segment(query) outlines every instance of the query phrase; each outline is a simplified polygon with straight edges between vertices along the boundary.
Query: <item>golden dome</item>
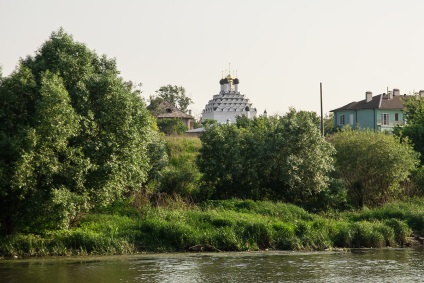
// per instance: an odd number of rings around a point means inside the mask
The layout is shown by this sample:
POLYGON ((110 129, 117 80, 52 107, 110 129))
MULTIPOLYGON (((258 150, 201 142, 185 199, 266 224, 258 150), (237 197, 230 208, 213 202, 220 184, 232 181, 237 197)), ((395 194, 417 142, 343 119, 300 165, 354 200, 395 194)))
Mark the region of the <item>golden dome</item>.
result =
POLYGON ((233 80, 232 76, 230 75, 232 74, 228 74, 226 78, 229 82, 233 80))

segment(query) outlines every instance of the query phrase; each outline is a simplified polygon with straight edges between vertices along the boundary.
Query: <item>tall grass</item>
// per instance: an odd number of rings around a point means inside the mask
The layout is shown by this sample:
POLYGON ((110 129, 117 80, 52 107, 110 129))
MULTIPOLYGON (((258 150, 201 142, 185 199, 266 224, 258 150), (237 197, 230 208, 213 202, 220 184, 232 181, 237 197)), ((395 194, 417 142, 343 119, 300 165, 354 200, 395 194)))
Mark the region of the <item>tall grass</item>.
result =
POLYGON ((18 234, 1 238, 0 241, 0 254, 3 256, 64 256, 68 255, 109 254, 128 254, 136 252, 135 240, 138 233, 139 220, 131 219, 127 217, 108 215, 88 215, 81 223, 79 227, 69 230, 47 231, 43 234, 38 235, 34 234, 18 234))
POLYGON ((354 222, 363 220, 368 221, 381 221, 393 219, 396 219, 403 222, 413 230, 420 233, 424 233, 424 199, 410 199, 410 200, 402 202, 399 201, 391 203, 379 208, 371 209, 366 209, 352 213, 352 212, 343 214, 343 217, 350 221, 354 221, 354 222))
POLYGON ((201 176, 196 164, 196 159, 199 153, 201 145, 200 139, 196 137, 178 136, 170 136, 166 138, 167 149, 169 158, 169 164, 161 173, 159 181, 158 191, 172 194, 176 193, 186 197, 198 198, 200 193, 199 188, 199 183, 201 176))
POLYGON ((106 210, 102 213, 88 215, 72 230, 47 231, 43 234, 18 234, 0 239, 0 254, 4 256, 32 256, 98 254, 128 254, 138 252, 175 252, 188 251, 190 247, 197 245, 207 245, 223 251, 243 251, 273 249, 280 250, 319 250, 337 248, 377 248, 389 246, 393 247, 405 245, 412 230, 423 231, 424 214, 422 200, 391 204, 381 208, 342 213, 336 217, 312 214, 294 205, 261 201, 239 200, 209 201, 200 205, 188 204, 179 198, 165 198, 154 206, 150 206, 137 213, 128 213, 127 209, 106 210))

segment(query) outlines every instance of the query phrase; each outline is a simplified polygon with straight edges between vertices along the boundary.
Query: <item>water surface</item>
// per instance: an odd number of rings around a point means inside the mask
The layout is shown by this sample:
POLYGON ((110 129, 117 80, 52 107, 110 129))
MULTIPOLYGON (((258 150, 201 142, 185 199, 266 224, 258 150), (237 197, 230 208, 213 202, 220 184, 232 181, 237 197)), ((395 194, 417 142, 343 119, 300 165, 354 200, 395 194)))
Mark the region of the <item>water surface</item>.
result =
POLYGON ((260 252, 238 253, 169 254, 99 257, 51 258, 21 260, 0 260, 0 282, 4 283, 39 282, 138 282, 235 282, 250 283, 273 282, 424 282, 424 249, 373 249, 369 250, 355 250, 348 252, 260 252))

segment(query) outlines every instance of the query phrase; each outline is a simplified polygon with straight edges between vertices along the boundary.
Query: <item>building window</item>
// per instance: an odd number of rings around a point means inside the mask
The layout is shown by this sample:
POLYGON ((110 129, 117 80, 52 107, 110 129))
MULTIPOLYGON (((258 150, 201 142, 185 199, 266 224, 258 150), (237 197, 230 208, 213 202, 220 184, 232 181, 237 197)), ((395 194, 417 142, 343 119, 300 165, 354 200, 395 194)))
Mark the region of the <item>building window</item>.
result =
POLYGON ((339 125, 345 125, 345 115, 340 115, 339 118, 339 125))
POLYGON ((382 113, 382 125, 389 125, 389 114, 387 113, 382 113))
POLYGON ((397 113, 395 113, 395 121, 399 121, 399 114, 397 113))
POLYGON ((352 127, 354 124, 354 120, 353 122, 354 118, 353 120, 354 116, 353 114, 349 114, 349 123, 352 127))

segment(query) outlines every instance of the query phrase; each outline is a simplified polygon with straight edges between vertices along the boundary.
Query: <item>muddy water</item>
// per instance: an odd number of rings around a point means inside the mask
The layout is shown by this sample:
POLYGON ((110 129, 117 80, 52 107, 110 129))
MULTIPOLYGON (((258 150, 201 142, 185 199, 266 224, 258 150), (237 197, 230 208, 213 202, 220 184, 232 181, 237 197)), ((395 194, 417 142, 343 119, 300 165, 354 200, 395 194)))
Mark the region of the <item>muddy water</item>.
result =
POLYGON ((72 258, 50 258, 23 260, 0 260, 0 282, 4 283, 39 282, 91 282, 190 282, 240 282, 244 283, 277 282, 424 282, 424 249, 383 249, 381 250, 356 250, 349 252, 273 252, 227 253, 180 254, 139 255, 131 256, 72 258))

